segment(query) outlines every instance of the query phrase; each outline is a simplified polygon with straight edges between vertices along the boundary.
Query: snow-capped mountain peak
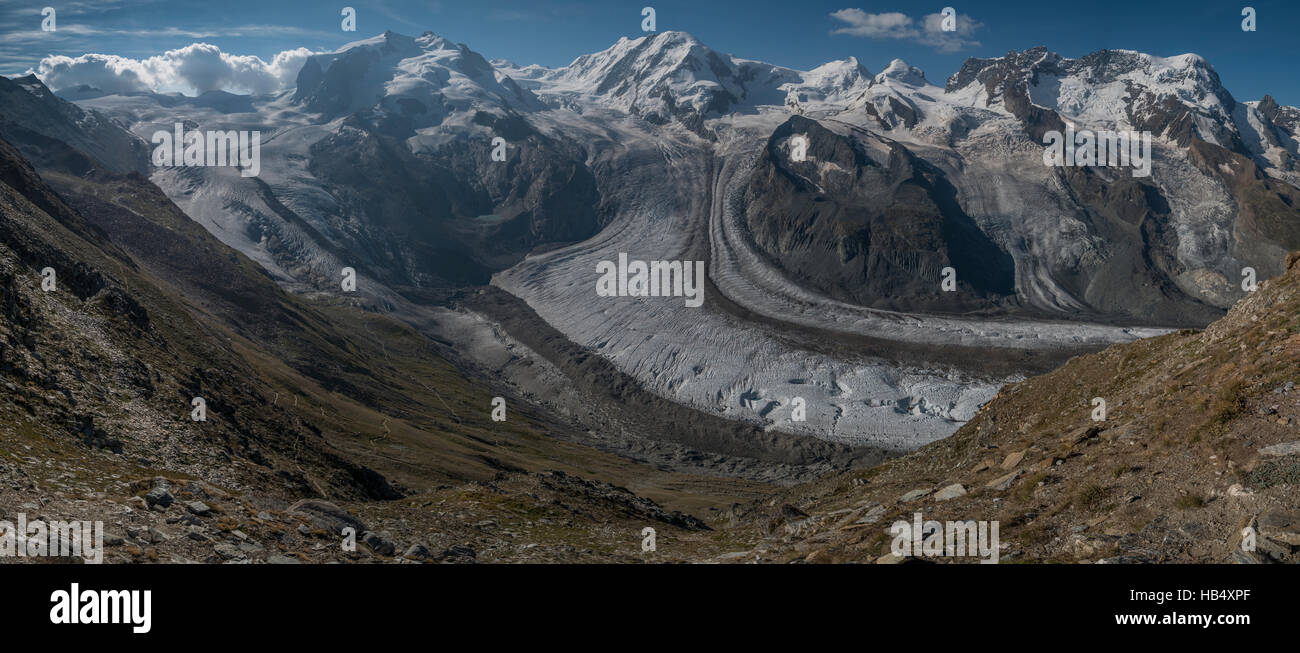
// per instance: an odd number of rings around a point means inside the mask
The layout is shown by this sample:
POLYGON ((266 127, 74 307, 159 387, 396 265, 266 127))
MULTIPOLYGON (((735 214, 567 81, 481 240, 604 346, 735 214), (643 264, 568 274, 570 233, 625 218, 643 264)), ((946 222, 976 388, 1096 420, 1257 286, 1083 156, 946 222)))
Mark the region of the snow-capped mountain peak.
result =
POLYGON ((450 113, 471 109, 529 111, 544 108, 537 98, 492 66, 486 59, 463 44, 456 44, 429 31, 416 38, 391 32, 348 44, 334 52, 309 57, 299 74, 293 101, 330 118, 365 110, 373 110, 388 117, 394 117, 407 129, 440 124, 450 113))
POLYGON ((550 92, 568 95, 588 96, 607 106, 636 114, 654 122, 663 122, 673 118, 695 119, 690 116, 714 116, 761 104, 781 104, 785 95, 777 88, 784 84, 801 82, 801 75, 796 71, 759 62, 740 59, 712 50, 687 32, 667 31, 633 39, 623 38, 606 50, 578 57, 569 65, 546 76, 550 92))
POLYGON ((1239 149, 1240 138, 1232 117, 1237 103, 1221 84, 1218 75, 1205 59, 1194 54, 1163 57, 1127 50, 1101 50, 1079 58, 1065 58, 1041 46, 991 59, 969 59, 947 82, 946 93, 970 97, 980 96, 985 106, 1011 108, 1006 103, 1009 98, 1019 106, 1026 95, 1029 103, 1052 110, 1073 124, 1098 129, 1150 131, 1155 135, 1185 142, 1191 135, 1232 149, 1239 149))
POLYGON ((856 57, 850 57, 843 60, 832 61, 817 67, 803 75, 803 86, 820 88, 828 92, 837 91, 848 91, 852 89, 865 87, 870 84, 871 75, 867 68, 860 64, 856 57))
POLYGON ((913 86, 922 86, 929 85, 929 81, 926 79, 924 71, 908 64, 901 59, 892 59, 892 62, 874 78, 875 83, 884 84, 892 80, 913 86))

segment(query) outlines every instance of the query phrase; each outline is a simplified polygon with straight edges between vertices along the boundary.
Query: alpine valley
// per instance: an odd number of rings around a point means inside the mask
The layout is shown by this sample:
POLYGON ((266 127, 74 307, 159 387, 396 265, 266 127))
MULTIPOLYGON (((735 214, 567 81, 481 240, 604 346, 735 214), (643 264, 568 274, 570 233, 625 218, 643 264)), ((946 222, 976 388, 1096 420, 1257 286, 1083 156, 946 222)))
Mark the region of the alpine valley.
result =
MULTIPOLYGON (((873 526, 928 502, 1002 513, 1003 558, 1086 560, 1142 556, 1160 536, 1237 514, 1225 509, 1157 524, 1144 514, 1191 491, 1220 508, 1229 484, 1265 503, 1276 475, 1249 476, 1278 461, 1258 449, 1295 439, 1294 357, 1300 214, 1300 111, 1271 99, 1236 100, 1204 58, 1105 49, 1074 60, 1040 47, 967 62, 939 84, 897 58, 874 74, 853 58, 802 71, 718 53, 685 32, 648 33, 554 69, 489 58, 439 36, 387 33, 306 58, 295 87, 273 95, 108 93, 89 86, 49 89, 36 75, 0 80, 0 283, 6 314, 0 357, 7 398, 0 410, 0 518, 36 489, 54 498, 41 508, 52 517, 110 511, 108 561, 274 561, 875 560, 889 551, 873 526), (153 135, 198 131, 258 137, 258 166, 155 165, 153 135), (1147 134, 1148 175, 1113 166, 1044 165, 1044 143, 1080 133, 1147 134), (1147 444, 1193 434, 1213 466, 1155 454, 1147 444), (1112 474, 1094 462, 1135 446, 1151 461, 1112 474), (339 552, 330 530, 360 526, 360 553, 339 552), (1104 512, 1117 514, 1112 535, 1070 531, 1104 512), (1250 364, 1220 360, 1211 341, 1258 354, 1250 364), (1134 504, 1147 473, 1165 465, 1164 484, 1134 504), (1111 420, 1093 426, 1091 399, 1111 395, 1111 420), (639 531, 659 527, 659 553, 641 553, 639 531), (40 269, 55 268, 60 289, 42 292, 40 269), (208 421, 189 419, 193 396, 206 398, 208 421), (356 272, 355 293, 339 287, 346 268, 356 272), (504 399, 506 420, 491 419, 495 396, 504 399), (1107 395, 1106 383, 1143 384, 1107 395), (1269 429, 1248 425, 1265 409, 1269 429), (1132 375, 1103 383, 1102 370, 1132 375)), ((1232 548, 1190 542, 1162 560, 1225 561, 1232 548)))

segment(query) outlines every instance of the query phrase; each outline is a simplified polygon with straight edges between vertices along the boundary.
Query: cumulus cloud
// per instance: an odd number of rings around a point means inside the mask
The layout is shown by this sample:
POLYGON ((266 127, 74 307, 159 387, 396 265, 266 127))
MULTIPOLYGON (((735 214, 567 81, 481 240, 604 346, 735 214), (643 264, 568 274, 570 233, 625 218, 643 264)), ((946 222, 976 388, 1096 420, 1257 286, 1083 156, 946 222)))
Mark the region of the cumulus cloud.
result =
POLYGON ((86 54, 74 58, 60 55, 44 57, 33 72, 50 88, 60 90, 84 84, 112 93, 140 91, 199 93, 216 90, 238 93, 266 94, 291 87, 306 58, 314 53, 304 47, 280 52, 269 63, 254 55, 235 55, 223 52, 217 46, 205 43, 196 43, 145 59, 132 59, 114 55, 86 54))
POLYGON ((855 8, 849 8, 830 13, 831 17, 846 23, 846 26, 833 30, 832 34, 845 34, 867 38, 882 38, 905 39, 916 38, 919 34, 913 24, 913 19, 902 13, 894 12, 871 14, 855 8))
POLYGON ((865 38, 909 40, 933 47, 942 52, 954 52, 976 46, 980 43, 968 37, 984 25, 966 15, 956 14, 955 31, 942 30, 943 15, 939 13, 925 15, 918 21, 903 13, 893 12, 874 14, 855 8, 848 8, 832 12, 829 16, 845 24, 833 30, 831 34, 843 34, 865 38))
POLYGON ((923 19, 923 26, 926 42, 932 45, 942 52, 955 52, 966 49, 980 46, 979 42, 969 38, 977 30, 983 27, 983 24, 967 15, 955 14, 954 31, 949 32, 942 29, 943 15, 938 13, 926 15, 923 19))

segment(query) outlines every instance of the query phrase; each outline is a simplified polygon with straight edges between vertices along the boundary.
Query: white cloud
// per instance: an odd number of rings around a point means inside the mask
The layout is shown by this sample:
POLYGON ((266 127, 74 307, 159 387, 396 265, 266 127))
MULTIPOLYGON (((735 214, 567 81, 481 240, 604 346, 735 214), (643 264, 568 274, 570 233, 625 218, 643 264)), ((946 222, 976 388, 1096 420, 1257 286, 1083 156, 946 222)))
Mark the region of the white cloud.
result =
POLYGON ((913 20, 904 14, 896 12, 873 14, 867 13, 860 9, 849 8, 830 13, 831 17, 844 22, 848 26, 835 29, 832 34, 845 34, 868 38, 915 38, 920 34, 913 26, 913 20))
POLYGON ((966 15, 960 14, 955 15, 954 31, 948 32, 942 30, 943 14, 928 14, 923 18, 925 41, 942 52, 956 52, 961 50, 979 46, 979 42, 968 38, 977 30, 983 27, 982 23, 966 15))
POLYGON ((145 59, 132 59, 114 55, 86 54, 74 58, 60 55, 44 57, 33 72, 48 86, 56 90, 86 84, 111 93, 138 91, 172 92, 179 91, 188 94, 197 94, 213 90, 260 94, 275 92, 294 85, 297 74, 306 58, 314 53, 304 48, 279 52, 269 63, 254 55, 235 55, 223 52, 217 46, 205 43, 196 43, 145 59))
POLYGON ((148 90, 150 85, 142 76, 143 68, 138 61, 112 55, 86 54, 73 59, 65 56, 50 56, 43 59, 35 72, 46 84, 55 90, 85 84, 113 93, 148 90))
POLYGON ((923 16, 919 23, 907 15, 896 12, 873 14, 854 8, 847 8, 830 13, 831 17, 846 24, 833 30, 831 34, 844 34, 865 38, 910 40, 933 47, 942 52, 953 52, 978 46, 979 42, 968 38, 984 25, 966 15, 957 14, 954 31, 948 32, 942 29, 943 15, 937 13, 923 16))

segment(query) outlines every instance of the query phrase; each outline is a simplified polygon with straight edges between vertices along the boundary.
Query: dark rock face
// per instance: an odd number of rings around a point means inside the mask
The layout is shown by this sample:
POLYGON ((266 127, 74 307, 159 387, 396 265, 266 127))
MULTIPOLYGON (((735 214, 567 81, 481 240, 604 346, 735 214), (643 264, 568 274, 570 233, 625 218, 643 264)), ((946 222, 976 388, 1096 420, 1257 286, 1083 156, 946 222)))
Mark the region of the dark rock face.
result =
POLYGON ((337 216, 345 250, 366 255, 368 269, 378 271, 383 281, 398 286, 485 284, 493 272, 509 267, 538 245, 582 240, 596 233, 601 224, 597 209, 601 199, 594 176, 584 163, 585 153, 575 146, 542 136, 517 116, 478 115, 475 120, 507 140, 507 161, 491 161, 492 143, 482 135, 463 139, 432 153, 413 154, 404 143, 369 126, 362 119, 348 120, 348 126, 312 147, 311 172, 329 183, 345 215, 337 216))
MULTIPOLYGON (((15 145, 31 144, 36 147, 52 149, 50 156, 68 157, 69 152, 78 151, 115 172, 146 172, 149 168, 150 149, 147 144, 95 111, 88 111, 57 97, 33 74, 23 78, 9 79, 0 76, 0 135, 15 145), (65 147, 58 147, 60 141, 65 147)), ((87 164, 80 164, 83 170, 88 169, 87 164)))
POLYGON ((745 192, 742 208, 746 223, 757 245, 797 280, 841 300, 882 308, 956 310, 993 305, 1014 296, 1012 259, 984 235, 956 202, 954 189, 943 174, 896 143, 887 143, 887 156, 872 158, 860 142, 831 132, 812 120, 794 116, 774 132, 745 192), (940 294, 941 269, 951 266, 959 270, 958 285, 968 291, 959 295, 979 299, 961 304, 940 294), (794 162, 784 148, 790 137, 803 134, 809 138, 808 161, 794 162))
POLYGON ((321 113, 327 119, 336 117, 346 111, 358 98, 352 98, 351 80, 362 78, 379 58, 379 52, 367 49, 353 49, 332 63, 325 72, 315 58, 309 58, 299 72, 295 94, 293 99, 295 103, 300 103, 308 110, 321 113))
POLYGON ((1238 215, 1233 254, 1245 260, 1261 261, 1258 272, 1264 276, 1274 276, 1286 270, 1283 264, 1288 252, 1300 249, 1300 189, 1269 177, 1250 158, 1205 141, 1195 140, 1189 149, 1190 159, 1206 174, 1222 179, 1237 201, 1238 215))

